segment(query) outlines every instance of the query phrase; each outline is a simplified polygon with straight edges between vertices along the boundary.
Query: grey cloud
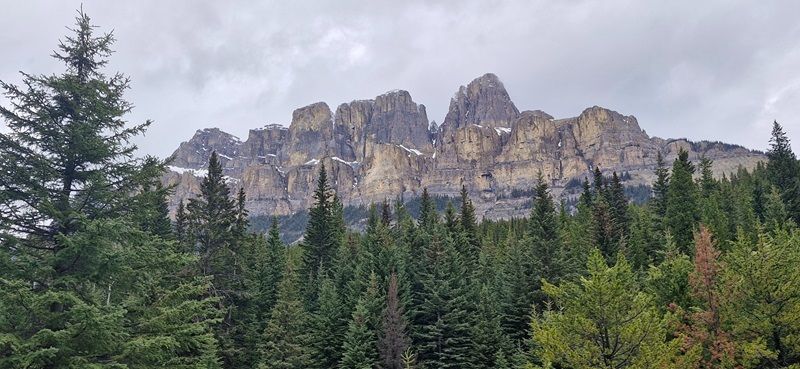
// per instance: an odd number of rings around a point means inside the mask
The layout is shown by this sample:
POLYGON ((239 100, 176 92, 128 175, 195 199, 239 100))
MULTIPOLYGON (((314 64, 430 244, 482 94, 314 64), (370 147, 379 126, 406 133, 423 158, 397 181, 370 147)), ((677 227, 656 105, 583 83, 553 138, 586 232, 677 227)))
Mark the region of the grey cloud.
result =
MULTIPOLYGON (((800 138, 800 25, 795 18, 800 12, 800 2, 792 1, 486 1, 404 2, 354 1, 166 1, 112 2, 89 0, 82 7, 103 30, 114 29, 119 42, 110 67, 128 74, 134 82, 128 98, 137 105, 131 120, 153 119, 156 123, 146 137, 138 141, 143 152, 165 156, 198 128, 213 126, 243 136, 247 130, 268 123, 288 124, 293 109, 320 100, 334 106, 342 102, 372 97, 395 87, 409 90, 416 101, 427 106, 430 120, 441 121, 456 87, 488 71, 500 76, 519 109, 542 109, 557 117, 571 116, 594 104, 635 115, 650 135, 723 140, 762 150, 766 146, 772 119, 782 122, 796 142, 800 138)), ((5 3, 0 18, 0 80, 19 81, 17 70, 46 74, 59 69, 47 56, 72 20, 79 1, 5 3)))

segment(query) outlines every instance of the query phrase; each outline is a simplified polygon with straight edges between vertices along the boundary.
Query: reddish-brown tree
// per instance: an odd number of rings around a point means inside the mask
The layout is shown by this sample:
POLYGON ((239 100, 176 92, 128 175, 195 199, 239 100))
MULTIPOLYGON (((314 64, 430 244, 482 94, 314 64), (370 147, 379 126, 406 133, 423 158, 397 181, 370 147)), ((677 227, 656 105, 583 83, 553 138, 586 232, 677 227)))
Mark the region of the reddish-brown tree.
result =
POLYGON ((386 307, 384 311, 379 341, 379 353, 383 369, 402 369, 404 361, 402 356, 409 346, 409 340, 406 334, 406 323, 402 307, 399 300, 398 293, 398 281, 396 273, 392 273, 390 276, 387 294, 386 307))

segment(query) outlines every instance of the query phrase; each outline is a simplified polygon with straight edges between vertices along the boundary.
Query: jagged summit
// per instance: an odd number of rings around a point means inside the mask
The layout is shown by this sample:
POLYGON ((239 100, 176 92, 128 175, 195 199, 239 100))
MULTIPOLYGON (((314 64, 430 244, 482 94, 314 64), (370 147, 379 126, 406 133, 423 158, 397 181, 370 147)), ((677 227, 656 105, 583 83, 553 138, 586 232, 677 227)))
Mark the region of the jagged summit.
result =
POLYGON ((608 171, 628 172, 628 185, 649 184, 658 152, 671 161, 681 148, 690 151, 690 158, 708 157, 715 162, 714 169, 717 174, 734 171, 740 166, 751 167, 764 158, 763 154, 729 144, 650 138, 640 127, 635 117, 597 106, 587 108, 574 117, 556 118, 540 110, 519 112, 499 78, 488 72, 458 89, 441 124, 432 129, 424 105, 415 102, 407 90, 392 90, 368 100, 356 100, 338 105, 334 113, 326 102, 318 102, 294 110, 289 126, 271 125, 250 131, 245 142, 216 128, 198 130, 190 140, 181 144, 174 153, 173 170, 164 177, 165 183, 177 185, 170 205, 198 193, 200 177, 212 150, 219 152, 226 176, 247 192, 247 207, 252 215, 289 214, 309 206, 319 164, 325 164, 332 184, 345 204, 365 204, 403 196, 407 198, 418 196, 425 187, 433 194, 456 195, 464 184, 473 197, 478 211, 490 219, 524 215, 527 198, 518 196, 533 186, 539 171, 549 180, 555 195, 572 196, 569 186, 597 165, 608 171))

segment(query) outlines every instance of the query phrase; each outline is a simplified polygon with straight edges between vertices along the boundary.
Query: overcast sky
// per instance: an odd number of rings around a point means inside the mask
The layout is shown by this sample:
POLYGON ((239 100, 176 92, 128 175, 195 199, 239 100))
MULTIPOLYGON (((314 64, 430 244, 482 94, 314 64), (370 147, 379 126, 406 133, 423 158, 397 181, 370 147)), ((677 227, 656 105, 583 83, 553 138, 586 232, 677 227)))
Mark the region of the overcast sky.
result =
MULTIPOLYGON (((765 150, 772 120, 777 119, 790 134, 797 152, 800 142, 800 1, 625 1, 621 0, 585 1, 389 1, 100 1, 84 0, 83 7, 102 31, 113 30, 118 40, 110 68, 132 77, 132 89, 126 97, 137 106, 130 120, 154 119, 154 124, 145 138, 137 140, 142 152, 165 157, 199 128, 218 127, 245 139, 248 129, 272 123, 289 124, 294 108, 325 100, 333 109, 342 102, 373 97, 391 89, 408 89, 416 102, 427 105, 429 119, 441 122, 456 88, 489 71, 499 75, 519 110, 541 109, 556 117, 576 116, 586 107, 598 105, 637 117, 643 129, 653 136, 720 140, 765 150)), ((19 82, 18 71, 49 74, 60 69, 48 56, 73 20, 79 1, 0 0, 0 80, 19 82)))

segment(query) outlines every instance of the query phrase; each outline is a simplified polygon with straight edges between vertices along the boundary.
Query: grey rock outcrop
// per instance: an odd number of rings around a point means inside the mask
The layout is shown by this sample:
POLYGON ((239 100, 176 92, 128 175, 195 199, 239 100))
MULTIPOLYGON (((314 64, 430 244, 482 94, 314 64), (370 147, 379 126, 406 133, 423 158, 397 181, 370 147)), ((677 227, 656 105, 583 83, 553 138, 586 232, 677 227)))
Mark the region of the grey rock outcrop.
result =
POLYGON ((418 196, 425 187, 433 194, 456 195, 464 185, 474 200, 478 213, 490 219, 524 215, 525 198, 514 198, 514 193, 531 188, 540 172, 549 181, 556 196, 560 196, 567 185, 588 176, 595 165, 605 170, 630 173, 628 184, 649 184, 653 179, 653 171, 658 153, 669 163, 681 148, 689 151, 691 159, 698 160, 703 156, 713 159, 715 174, 734 172, 740 167, 751 168, 766 158, 762 153, 724 143, 650 137, 640 127, 636 118, 597 106, 588 108, 575 117, 557 119, 540 110, 520 112, 511 100, 502 83, 494 74, 486 74, 460 88, 451 101, 448 113, 439 127, 429 123, 425 107, 415 102, 407 91, 391 91, 369 100, 359 100, 339 105, 334 114, 326 103, 318 102, 295 110, 289 126, 271 125, 250 131, 245 142, 216 128, 200 130, 188 141, 181 144, 175 152, 170 172, 164 176, 164 183, 177 185, 170 205, 174 208, 179 201, 195 195, 211 152, 217 150, 231 184, 247 191, 247 207, 252 215, 286 215, 309 207, 320 164, 326 166, 334 189, 345 204, 366 204, 403 196, 407 198, 418 196))

